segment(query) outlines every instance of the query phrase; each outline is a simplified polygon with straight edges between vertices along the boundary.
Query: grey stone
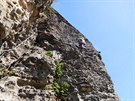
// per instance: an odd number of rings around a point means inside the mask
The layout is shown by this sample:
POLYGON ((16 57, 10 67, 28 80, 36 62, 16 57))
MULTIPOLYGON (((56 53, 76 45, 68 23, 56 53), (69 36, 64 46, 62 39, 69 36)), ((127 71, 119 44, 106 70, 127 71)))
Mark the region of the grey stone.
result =
POLYGON ((0 100, 11 101, 120 101, 120 100, 115 92, 111 79, 106 70, 100 54, 93 46, 84 36, 67 21, 56 11, 49 6, 54 0, 41 0, 41 2, 34 0, 9 0, 4 0, 4 2, 0 2, 4 6, 0 6, 0 17, 1 15, 0 24, 0 41, 1 45, 0 56, 1 67, 0 68, 0 100), (66 88, 66 96, 62 95, 61 91, 65 88, 59 88, 60 92, 58 96, 53 88, 55 88, 54 84, 57 80, 58 85, 62 85, 64 81, 70 85, 67 91, 66 88), (79 47, 78 38, 83 37, 86 42, 85 48, 80 49, 79 47), (58 71, 63 73, 61 75, 59 78, 57 72, 61 65, 59 64, 63 64, 62 69, 58 71), (45 14, 47 17, 41 17, 40 14, 45 14), (47 55, 47 52, 50 52, 51 56, 47 55), (46 89, 47 86, 51 88, 46 89), (55 63, 58 62, 58 64, 55 63))

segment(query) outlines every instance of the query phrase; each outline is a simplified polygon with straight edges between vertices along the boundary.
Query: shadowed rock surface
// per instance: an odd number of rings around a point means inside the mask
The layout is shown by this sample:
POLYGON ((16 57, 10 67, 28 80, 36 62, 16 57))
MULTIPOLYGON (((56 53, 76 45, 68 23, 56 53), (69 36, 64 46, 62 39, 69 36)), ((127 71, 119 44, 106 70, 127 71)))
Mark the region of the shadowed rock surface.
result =
POLYGON ((107 73, 105 66, 101 59, 102 59, 101 55, 85 37, 62 17, 59 13, 52 8, 50 6, 53 0, 4 0, 0 0, 0 43, 1 47, 0 52, 0 100, 3 101, 120 101, 113 87, 113 84, 110 77, 107 73), (79 48, 78 40, 80 37, 84 37, 86 44, 86 48, 82 49, 79 48))

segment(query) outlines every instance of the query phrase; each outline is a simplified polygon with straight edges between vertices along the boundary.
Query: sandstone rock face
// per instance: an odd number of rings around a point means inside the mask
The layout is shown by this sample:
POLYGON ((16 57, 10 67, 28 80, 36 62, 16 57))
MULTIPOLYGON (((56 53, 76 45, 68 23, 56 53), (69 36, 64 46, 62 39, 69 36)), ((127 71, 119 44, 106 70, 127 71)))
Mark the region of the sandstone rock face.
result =
POLYGON ((106 71, 104 63, 102 62, 100 54, 84 36, 64 19, 60 14, 50 7, 50 4, 54 1, 52 0, 0 0, 0 56, 0 101, 120 101, 116 94, 111 80, 109 76, 106 71), (85 38, 86 44, 86 49, 79 49, 78 39, 81 37, 85 38))

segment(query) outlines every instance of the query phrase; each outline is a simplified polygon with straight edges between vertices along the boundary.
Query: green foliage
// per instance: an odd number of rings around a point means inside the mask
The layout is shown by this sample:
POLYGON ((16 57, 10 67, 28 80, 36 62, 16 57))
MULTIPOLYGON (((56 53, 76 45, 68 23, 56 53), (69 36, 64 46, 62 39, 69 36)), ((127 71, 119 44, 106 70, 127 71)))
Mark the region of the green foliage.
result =
POLYGON ((61 92, 62 96, 67 96, 67 93, 70 86, 67 82, 63 82, 61 88, 62 86, 61 92))
POLYGON ((63 90, 66 91, 67 91, 70 86, 67 82, 63 82, 62 85, 63 90))
POLYGON ((54 90, 58 98, 59 98, 64 101, 64 100, 67 96, 68 94, 68 90, 70 86, 67 82, 59 83, 61 82, 55 81, 54 84, 54 90))
POLYGON ((0 75, 17 75, 17 71, 13 70, 10 71, 5 68, 3 68, 0 64, 0 75))
POLYGON ((17 73, 15 70, 13 70, 9 72, 9 75, 11 75, 15 76, 17 73))
POLYGON ((6 75, 8 72, 6 69, 0 66, 0 75, 6 75))
POLYGON ((63 68, 64 64, 58 60, 54 62, 56 63, 55 64, 57 68, 59 67, 63 68))
POLYGON ((4 68, 0 68, 0 74, 3 74, 5 70, 4 68))
POLYGON ((55 75, 55 70, 51 70, 50 73, 51 75, 55 75))
POLYGON ((53 86, 51 85, 46 85, 45 88, 45 90, 53 90, 53 86))
POLYGON ((56 82, 55 80, 54 84, 54 88, 56 95, 59 95, 60 93, 60 86, 59 82, 56 82))
POLYGON ((53 57, 53 51, 47 51, 46 55, 50 57, 53 57))
POLYGON ((59 61, 55 61, 56 68, 56 72, 54 86, 54 90, 58 98, 59 98, 63 101, 66 101, 64 100, 67 96, 68 90, 70 86, 67 82, 61 82, 60 79, 63 73, 63 69, 64 65, 63 63, 59 61))
POLYGON ((59 61, 55 61, 56 69, 56 75, 59 79, 62 75, 63 73, 63 70, 64 64, 59 61))
POLYGON ((62 68, 58 67, 57 69, 57 73, 58 77, 62 76, 63 72, 62 73, 62 68))

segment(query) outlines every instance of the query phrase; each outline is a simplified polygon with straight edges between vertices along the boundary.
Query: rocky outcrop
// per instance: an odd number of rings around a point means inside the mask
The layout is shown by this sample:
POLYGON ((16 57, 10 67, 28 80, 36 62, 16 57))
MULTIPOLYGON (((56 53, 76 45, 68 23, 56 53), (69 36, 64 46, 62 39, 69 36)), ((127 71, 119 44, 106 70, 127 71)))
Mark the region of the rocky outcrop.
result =
POLYGON ((113 84, 106 70, 100 54, 84 36, 64 19, 61 15, 49 6, 54 1, 52 0, 0 0, 0 41, 1 45, 0 54, 0 100, 5 101, 120 101, 115 92, 113 86, 113 84), (86 42, 86 48, 80 49, 78 44, 78 40, 82 36, 86 42))

